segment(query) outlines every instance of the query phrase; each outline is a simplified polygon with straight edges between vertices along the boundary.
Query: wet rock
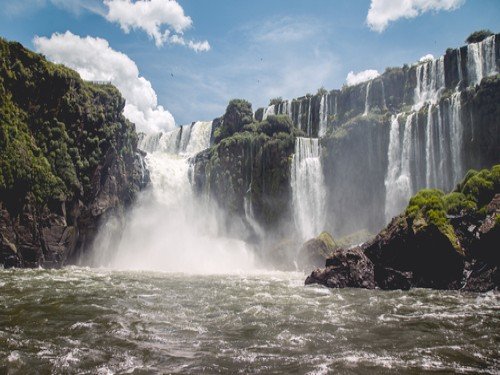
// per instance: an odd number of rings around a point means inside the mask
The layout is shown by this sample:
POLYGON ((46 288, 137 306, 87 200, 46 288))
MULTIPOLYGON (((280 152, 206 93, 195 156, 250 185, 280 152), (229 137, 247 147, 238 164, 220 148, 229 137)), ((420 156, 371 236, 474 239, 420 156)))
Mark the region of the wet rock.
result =
POLYGON ((326 268, 321 269, 317 269, 306 279, 305 284, 319 284, 334 288, 344 288, 348 287, 372 289, 376 287, 374 276, 374 265, 363 252, 361 248, 358 247, 350 249, 338 249, 326 260, 326 268))

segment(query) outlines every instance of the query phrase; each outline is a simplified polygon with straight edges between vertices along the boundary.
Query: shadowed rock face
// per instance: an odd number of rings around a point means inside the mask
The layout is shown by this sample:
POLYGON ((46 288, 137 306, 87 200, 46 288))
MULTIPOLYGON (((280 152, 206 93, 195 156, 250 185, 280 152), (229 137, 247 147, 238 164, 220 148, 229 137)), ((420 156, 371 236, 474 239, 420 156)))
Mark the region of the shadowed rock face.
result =
POLYGON ((74 260, 91 245, 101 221, 112 213, 119 217, 134 200, 135 194, 147 184, 149 179, 142 160, 143 156, 137 149, 137 136, 134 125, 124 118, 122 112, 125 102, 116 88, 110 85, 97 85, 82 81, 77 73, 67 68, 49 63, 44 58, 25 49, 21 45, 0 40, 0 114, 2 130, 0 145, 0 263, 7 267, 59 267, 74 260))

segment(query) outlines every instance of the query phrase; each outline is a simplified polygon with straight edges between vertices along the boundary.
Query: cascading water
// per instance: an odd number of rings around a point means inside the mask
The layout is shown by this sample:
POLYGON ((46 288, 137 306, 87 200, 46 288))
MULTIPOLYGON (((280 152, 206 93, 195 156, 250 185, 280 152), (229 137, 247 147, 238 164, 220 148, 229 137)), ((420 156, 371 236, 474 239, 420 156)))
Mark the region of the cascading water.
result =
POLYGON ((311 136, 312 132, 312 120, 311 101, 312 97, 309 97, 307 107, 308 105, 307 118, 307 135, 310 136, 311 136))
POLYGON ((373 81, 369 80, 366 86, 365 103, 365 107, 364 111, 363 116, 367 116, 370 110, 370 106, 369 102, 370 92, 372 82, 373 81))
POLYGON ((291 182, 293 198, 294 219, 298 230, 303 240, 317 236, 324 229, 325 221, 325 205, 326 191, 320 157, 320 147, 318 138, 307 138, 297 137, 295 145, 295 152, 293 156, 291 174, 291 182))
POLYGON ((480 83, 483 78, 497 73, 495 45, 495 36, 493 35, 478 43, 471 43, 467 45, 467 73, 469 85, 476 85, 480 83))
POLYGON ((328 106, 329 102, 328 98, 328 94, 324 95, 322 95, 320 103, 319 116, 320 121, 319 126, 319 130, 318 134, 320 138, 321 137, 325 135, 327 127, 328 119, 328 110, 329 110, 328 106))
POLYGON ((461 93, 457 91, 453 94, 449 100, 449 104, 450 108, 449 113, 451 113, 450 123, 451 141, 452 174, 453 184, 455 184, 463 177, 462 156, 462 136, 463 132, 462 123, 461 93))
POLYGON ((230 272, 253 269, 254 263, 253 253, 244 242, 220 236, 224 231, 218 223, 224 223, 223 214, 205 200, 196 198, 189 181, 190 157, 210 146, 212 122, 197 122, 169 132, 147 135, 140 142, 139 147, 147 151, 146 162, 151 176, 151 188, 141 193, 136 203, 127 216, 123 226, 111 218, 98 235, 91 258, 84 263, 122 269, 144 269, 175 272, 206 273, 230 272))
POLYGON ((413 109, 418 110, 428 103, 434 104, 437 103, 445 86, 444 58, 442 58, 429 60, 417 65, 416 70, 416 82, 417 82, 414 94, 414 104, 413 109))
POLYGON ((400 125, 399 120, 402 114, 397 115, 392 117, 391 123, 388 156, 388 170, 385 181, 386 191, 386 199, 385 212, 386 220, 388 221, 405 207, 412 193, 410 169, 410 160, 412 152, 413 141, 412 136, 412 126, 414 113, 411 113, 406 120, 404 130, 402 148, 400 140, 400 125))
POLYGON ((267 117, 271 115, 275 115, 275 105, 271 105, 267 107, 263 114, 263 118, 262 119, 263 121, 267 119, 267 117))

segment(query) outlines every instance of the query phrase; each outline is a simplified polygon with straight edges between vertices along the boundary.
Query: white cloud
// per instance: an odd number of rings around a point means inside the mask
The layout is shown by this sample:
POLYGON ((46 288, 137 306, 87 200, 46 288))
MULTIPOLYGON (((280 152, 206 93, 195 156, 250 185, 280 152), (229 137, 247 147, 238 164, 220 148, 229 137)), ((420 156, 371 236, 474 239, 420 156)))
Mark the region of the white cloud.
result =
POLYGON ((418 16, 423 13, 434 10, 435 11, 445 10, 450 11, 460 7, 466 0, 371 0, 370 8, 368 12, 367 19, 368 26, 374 31, 381 32, 385 30, 390 22, 395 21, 401 18, 413 18, 418 16))
POLYGON ((347 86, 357 85, 358 84, 375 78, 379 76, 380 75, 377 70, 373 70, 369 69, 369 70, 362 71, 358 73, 355 73, 352 71, 349 72, 346 78, 346 82, 347 86))
POLYGON ((247 26, 244 29, 254 42, 275 43, 285 43, 298 42, 309 39, 319 33, 321 26, 317 19, 311 19, 302 17, 296 18, 286 16, 281 18, 277 17, 247 26))
POLYGON ((83 79, 97 81, 111 81, 120 91, 126 100, 126 105, 124 111, 125 116, 135 123, 138 130, 148 132, 171 129, 176 125, 172 114, 157 103, 157 96, 150 82, 139 74, 138 66, 126 55, 111 48, 105 39, 95 38, 88 36, 83 38, 68 31, 64 34, 54 33, 50 38, 36 36, 33 41, 37 51, 43 53, 52 61, 64 64, 78 71, 83 79))
POLYGON ((419 59, 419 62, 424 62, 432 60, 434 60, 434 56, 432 54, 428 54, 423 56, 419 59))
POLYGON ((174 0, 138 0, 134 2, 130 0, 104 0, 104 4, 108 7, 108 11, 105 16, 108 21, 118 23, 125 33, 138 29, 144 31, 153 39, 158 47, 162 46, 166 43, 178 44, 186 46, 198 52, 203 51, 208 51, 210 48, 208 41, 198 42, 188 41, 182 36, 183 32, 192 26, 192 20, 189 16, 185 15, 182 7, 174 0))
POLYGON ((22 15, 39 9, 48 5, 49 4, 65 10, 78 16, 84 11, 88 11, 104 16, 105 14, 105 9, 101 0, 17 0, 15 1, 9 1, 2 5, 6 14, 14 16, 22 15))

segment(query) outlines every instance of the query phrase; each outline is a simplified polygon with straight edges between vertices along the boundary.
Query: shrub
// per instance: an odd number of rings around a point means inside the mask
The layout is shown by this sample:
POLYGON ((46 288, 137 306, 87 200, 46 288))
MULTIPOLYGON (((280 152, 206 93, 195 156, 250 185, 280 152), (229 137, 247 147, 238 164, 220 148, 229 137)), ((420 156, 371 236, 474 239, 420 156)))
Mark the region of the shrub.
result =
POLYGON ((451 193, 444 196, 444 206, 447 213, 451 215, 458 215, 465 211, 471 211, 477 208, 476 203, 470 200, 462 193, 456 192, 451 193))
POLYGON ((480 42, 482 41, 493 34, 493 32, 488 29, 484 29, 482 30, 476 31, 472 33, 467 37, 466 42, 467 44, 480 42))
POLYGON ((277 97, 272 99, 271 99, 269 103, 269 106, 274 105, 278 105, 282 103, 283 101, 282 97, 277 97))

